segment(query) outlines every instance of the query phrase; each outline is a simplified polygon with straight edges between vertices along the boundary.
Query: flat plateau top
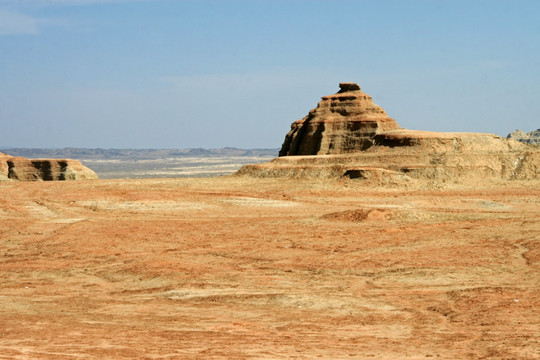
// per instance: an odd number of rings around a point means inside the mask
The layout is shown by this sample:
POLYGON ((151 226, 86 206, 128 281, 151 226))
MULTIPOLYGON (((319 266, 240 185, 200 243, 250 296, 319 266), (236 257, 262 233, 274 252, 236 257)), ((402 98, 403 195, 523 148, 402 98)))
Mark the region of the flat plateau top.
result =
POLYGON ((423 138, 434 139, 438 138, 443 139, 449 139, 454 138, 465 137, 486 136, 494 138, 499 138, 499 136, 493 134, 485 133, 459 132, 437 132, 416 130, 402 129, 398 129, 396 130, 390 130, 383 133, 385 135, 394 137, 419 138, 423 138))

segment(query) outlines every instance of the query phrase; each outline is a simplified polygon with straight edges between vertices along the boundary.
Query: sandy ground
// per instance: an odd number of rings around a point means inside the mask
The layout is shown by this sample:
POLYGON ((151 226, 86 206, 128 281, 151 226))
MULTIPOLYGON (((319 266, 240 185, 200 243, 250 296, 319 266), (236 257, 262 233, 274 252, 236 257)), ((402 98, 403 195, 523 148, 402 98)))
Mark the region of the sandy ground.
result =
POLYGON ((431 190, 367 189, 358 182, 245 179, 230 177, 209 179, 109 180, 78 182, 0 183, 0 359, 417 359, 540 359, 540 187, 517 182, 494 188, 431 190))

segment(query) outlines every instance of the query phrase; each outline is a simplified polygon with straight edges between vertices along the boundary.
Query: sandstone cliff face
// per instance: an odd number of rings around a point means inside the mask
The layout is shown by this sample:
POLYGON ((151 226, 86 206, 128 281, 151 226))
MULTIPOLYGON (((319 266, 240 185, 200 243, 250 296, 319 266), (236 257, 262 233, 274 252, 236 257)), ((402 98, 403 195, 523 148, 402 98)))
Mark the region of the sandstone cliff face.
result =
POLYGON ((280 151, 278 156, 339 154, 367 149, 373 145, 373 136, 378 133, 399 128, 398 124, 386 114, 384 110, 373 102, 372 97, 361 91, 360 86, 353 83, 339 83, 340 91, 333 95, 324 96, 316 108, 311 110, 307 116, 293 123, 280 151))
POLYGON ((27 181, 43 181, 66 180, 88 180, 99 179, 96 173, 83 165, 78 160, 64 159, 29 159, 17 157, 12 157, 8 155, 0 153, 0 181, 14 180, 27 181))

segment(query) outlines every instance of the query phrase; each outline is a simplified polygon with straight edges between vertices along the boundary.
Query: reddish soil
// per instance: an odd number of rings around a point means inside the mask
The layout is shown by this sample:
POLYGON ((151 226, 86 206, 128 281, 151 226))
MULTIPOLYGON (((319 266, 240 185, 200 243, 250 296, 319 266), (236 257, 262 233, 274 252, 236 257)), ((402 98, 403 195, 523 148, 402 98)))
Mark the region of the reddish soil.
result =
POLYGON ((464 189, 428 190, 370 189, 355 181, 274 180, 227 177, 210 179, 154 180, 109 180, 70 182, 0 182, 0 359, 272 359, 277 358, 300 359, 540 359, 540 188, 529 183, 510 182, 504 186, 464 189))

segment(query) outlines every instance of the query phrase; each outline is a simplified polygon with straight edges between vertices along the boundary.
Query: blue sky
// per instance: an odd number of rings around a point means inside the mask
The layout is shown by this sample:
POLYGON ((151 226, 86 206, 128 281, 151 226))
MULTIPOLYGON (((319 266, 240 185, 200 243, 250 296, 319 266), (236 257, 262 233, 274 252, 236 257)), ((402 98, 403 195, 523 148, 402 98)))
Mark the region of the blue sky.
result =
POLYGON ((335 0, 225 0, 217 1, 195 0, 0 0, 0 147, 169 148, 206 147, 279 148, 292 121, 302 118, 323 96, 337 92, 339 82, 355 81, 404 128, 439 131, 491 132, 504 136, 518 127, 526 132, 540 127, 540 1, 462 0, 335 0))

